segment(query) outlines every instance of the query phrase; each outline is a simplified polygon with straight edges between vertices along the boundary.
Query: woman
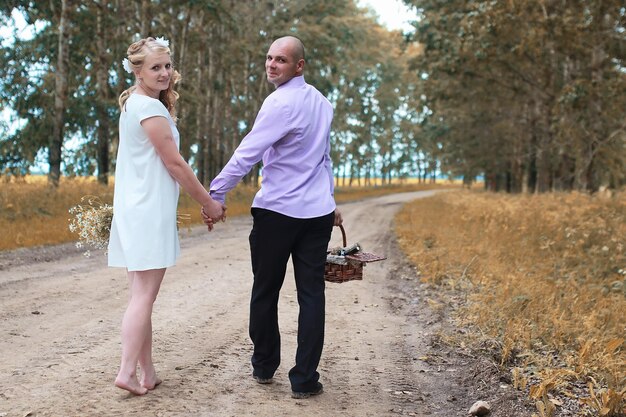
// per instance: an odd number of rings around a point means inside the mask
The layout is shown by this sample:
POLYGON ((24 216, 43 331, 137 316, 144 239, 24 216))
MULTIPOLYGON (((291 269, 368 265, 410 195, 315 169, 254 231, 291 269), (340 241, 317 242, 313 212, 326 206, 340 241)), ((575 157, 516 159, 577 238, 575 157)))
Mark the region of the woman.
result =
POLYGON ((151 317, 152 309, 167 267, 174 265, 180 250, 177 231, 176 214, 180 184, 202 207, 202 211, 211 219, 207 224, 210 231, 214 222, 224 217, 225 207, 213 200, 179 153, 179 136, 175 123, 176 117, 175 106, 178 95, 172 88, 181 76, 172 67, 168 40, 148 37, 129 46, 123 68, 135 74, 136 84, 120 95, 119 143, 115 176, 114 211, 108 250, 109 267, 126 267, 130 286, 130 300, 122 322, 122 360, 114 385, 141 396, 162 382, 157 376, 152 359, 152 332, 151 317), (141 380, 136 374, 137 363, 141 371, 141 380))

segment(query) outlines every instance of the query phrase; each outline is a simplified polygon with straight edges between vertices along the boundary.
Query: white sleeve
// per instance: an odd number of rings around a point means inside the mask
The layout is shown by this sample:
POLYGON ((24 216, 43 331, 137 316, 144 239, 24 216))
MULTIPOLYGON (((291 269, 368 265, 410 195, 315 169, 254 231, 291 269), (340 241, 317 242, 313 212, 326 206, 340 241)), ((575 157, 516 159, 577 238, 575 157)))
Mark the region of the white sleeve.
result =
POLYGON ((159 116, 167 118, 169 117, 169 113, 163 104, 159 101, 155 99, 149 100, 144 100, 137 110, 137 115, 139 122, 152 117, 159 116))

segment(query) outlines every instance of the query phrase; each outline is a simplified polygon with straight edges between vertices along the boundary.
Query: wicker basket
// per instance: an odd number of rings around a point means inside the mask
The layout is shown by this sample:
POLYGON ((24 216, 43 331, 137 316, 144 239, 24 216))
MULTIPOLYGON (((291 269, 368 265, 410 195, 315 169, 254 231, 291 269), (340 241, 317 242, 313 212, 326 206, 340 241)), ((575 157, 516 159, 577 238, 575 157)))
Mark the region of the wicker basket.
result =
MULTIPOLYGON (((363 280, 363 268, 366 262, 380 261, 386 259, 386 257, 363 252, 358 252, 353 254, 347 255, 345 257, 348 263, 344 265, 326 262, 325 267, 325 280, 329 282, 341 283, 353 280, 363 280)), ((343 243, 344 249, 347 245, 347 240, 344 227, 340 225, 340 229, 342 233, 343 243)))

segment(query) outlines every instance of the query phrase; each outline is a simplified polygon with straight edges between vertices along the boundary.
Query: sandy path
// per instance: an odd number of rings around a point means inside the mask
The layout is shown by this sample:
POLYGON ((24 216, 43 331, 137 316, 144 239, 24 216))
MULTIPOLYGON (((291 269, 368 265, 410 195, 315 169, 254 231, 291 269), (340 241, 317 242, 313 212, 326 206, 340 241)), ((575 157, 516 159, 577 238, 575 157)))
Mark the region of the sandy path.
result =
MULTIPOLYGON (((433 330, 422 320, 406 318, 409 301, 396 289, 408 267, 397 250, 392 231, 393 216, 403 202, 432 194, 429 192, 399 194, 341 206, 350 244, 359 241, 367 251, 386 254, 389 260, 368 265, 363 281, 327 285, 327 323, 326 342, 320 368, 325 394, 306 400, 291 400, 287 375, 294 358, 297 308, 293 278, 289 269, 281 295, 280 320, 283 343, 282 362, 272 385, 260 386, 250 378, 251 345, 247 335, 248 305, 251 278, 247 237, 252 223, 248 217, 231 219, 209 235, 199 228, 182 237, 182 256, 177 266, 168 271, 154 310, 155 363, 164 384, 144 397, 131 396, 113 386, 120 353, 119 328, 127 297, 125 272, 107 268, 105 258, 98 252, 87 258, 72 251, 49 261, 0 263, 0 416, 265 416, 319 416, 462 415, 450 403, 444 369, 435 370, 421 359, 425 339, 433 330)), ((336 228, 331 243, 338 245, 342 236, 336 228)))

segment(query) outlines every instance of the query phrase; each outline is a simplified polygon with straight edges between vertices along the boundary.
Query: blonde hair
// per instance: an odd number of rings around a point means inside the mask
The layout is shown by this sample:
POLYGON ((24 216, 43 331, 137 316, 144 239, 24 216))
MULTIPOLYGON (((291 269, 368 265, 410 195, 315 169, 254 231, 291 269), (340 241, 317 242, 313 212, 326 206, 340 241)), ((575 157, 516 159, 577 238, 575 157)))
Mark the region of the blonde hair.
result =
MULTIPOLYGON (((169 47, 164 46, 162 42, 158 42, 152 37, 147 37, 131 44, 127 51, 127 57, 130 68, 134 71, 140 70, 144 63, 147 55, 153 52, 171 54, 169 47)), ((174 69, 167 89, 160 92, 159 99, 176 122, 176 110, 175 105, 180 95, 174 89, 175 84, 179 82, 181 78, 180 74, 174 69)), ((119 102, 120 108, 122 111, 126 101, 132 93, 138 86, 134 85, 126 90, 119 96, 119 102)))

